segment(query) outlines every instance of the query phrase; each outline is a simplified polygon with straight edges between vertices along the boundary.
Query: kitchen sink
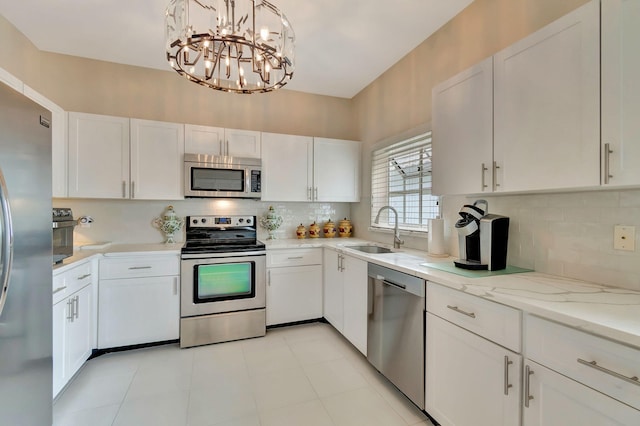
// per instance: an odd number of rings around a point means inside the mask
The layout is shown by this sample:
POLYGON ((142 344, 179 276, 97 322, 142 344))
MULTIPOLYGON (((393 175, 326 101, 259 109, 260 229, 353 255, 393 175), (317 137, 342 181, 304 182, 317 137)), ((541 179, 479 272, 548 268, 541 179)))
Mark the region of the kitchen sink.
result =
POLYGON ((357 250, 362 252, 374 254, 393 253, 392 250, 384 247, 374 246, 347 246, 347 248, 357 250))

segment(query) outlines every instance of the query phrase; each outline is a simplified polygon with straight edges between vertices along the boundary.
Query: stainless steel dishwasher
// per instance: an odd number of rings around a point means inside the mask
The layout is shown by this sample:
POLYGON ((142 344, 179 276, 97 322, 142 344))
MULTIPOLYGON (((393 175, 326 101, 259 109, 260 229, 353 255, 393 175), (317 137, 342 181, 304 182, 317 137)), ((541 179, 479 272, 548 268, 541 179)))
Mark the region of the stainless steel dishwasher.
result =
POLYGON ((368 263, 368 324, 367 357, 370 363, 421 409, 424 410, 425 395, 424 375, 425 353, 424 333, 425 283, 423 279, 374 264, 368 263))

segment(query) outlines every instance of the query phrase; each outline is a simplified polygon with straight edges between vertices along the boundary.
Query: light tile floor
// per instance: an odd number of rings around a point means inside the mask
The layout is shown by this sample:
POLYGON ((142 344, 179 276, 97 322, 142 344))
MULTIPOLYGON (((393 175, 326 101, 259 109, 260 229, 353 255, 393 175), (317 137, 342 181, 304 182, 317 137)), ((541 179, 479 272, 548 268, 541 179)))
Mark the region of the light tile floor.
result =
POLYGON ((54 426, 146 426, 359 426, 432 425, 426 416, 374 369, 361 354, 328 324, 314 323, 269 330, 266 337, 186 349, 171 345, 104 355, 88 362, 77 376, 57 399, 54 405, 54 426))

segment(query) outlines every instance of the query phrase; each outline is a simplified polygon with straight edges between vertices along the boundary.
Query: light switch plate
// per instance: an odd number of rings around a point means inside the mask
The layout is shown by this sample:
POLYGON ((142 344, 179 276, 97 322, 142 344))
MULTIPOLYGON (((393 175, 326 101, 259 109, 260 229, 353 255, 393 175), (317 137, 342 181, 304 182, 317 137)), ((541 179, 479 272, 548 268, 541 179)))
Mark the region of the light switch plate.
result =
POLYGON ((619 250, 631 251, 635 251, 635 226, 616 225, 614 228, 614 249, 619 250))

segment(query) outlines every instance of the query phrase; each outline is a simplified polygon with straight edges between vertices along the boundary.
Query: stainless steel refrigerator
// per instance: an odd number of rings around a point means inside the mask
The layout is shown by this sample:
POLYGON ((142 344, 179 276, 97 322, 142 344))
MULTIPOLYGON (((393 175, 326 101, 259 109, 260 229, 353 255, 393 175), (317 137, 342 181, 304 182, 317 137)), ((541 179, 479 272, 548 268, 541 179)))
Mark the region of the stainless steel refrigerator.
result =
POLYGON ((25 426, 52 425, 52 246, 51 213, 51 131, 49 111, 0 82, 0 321, 0 425, 25 426))

